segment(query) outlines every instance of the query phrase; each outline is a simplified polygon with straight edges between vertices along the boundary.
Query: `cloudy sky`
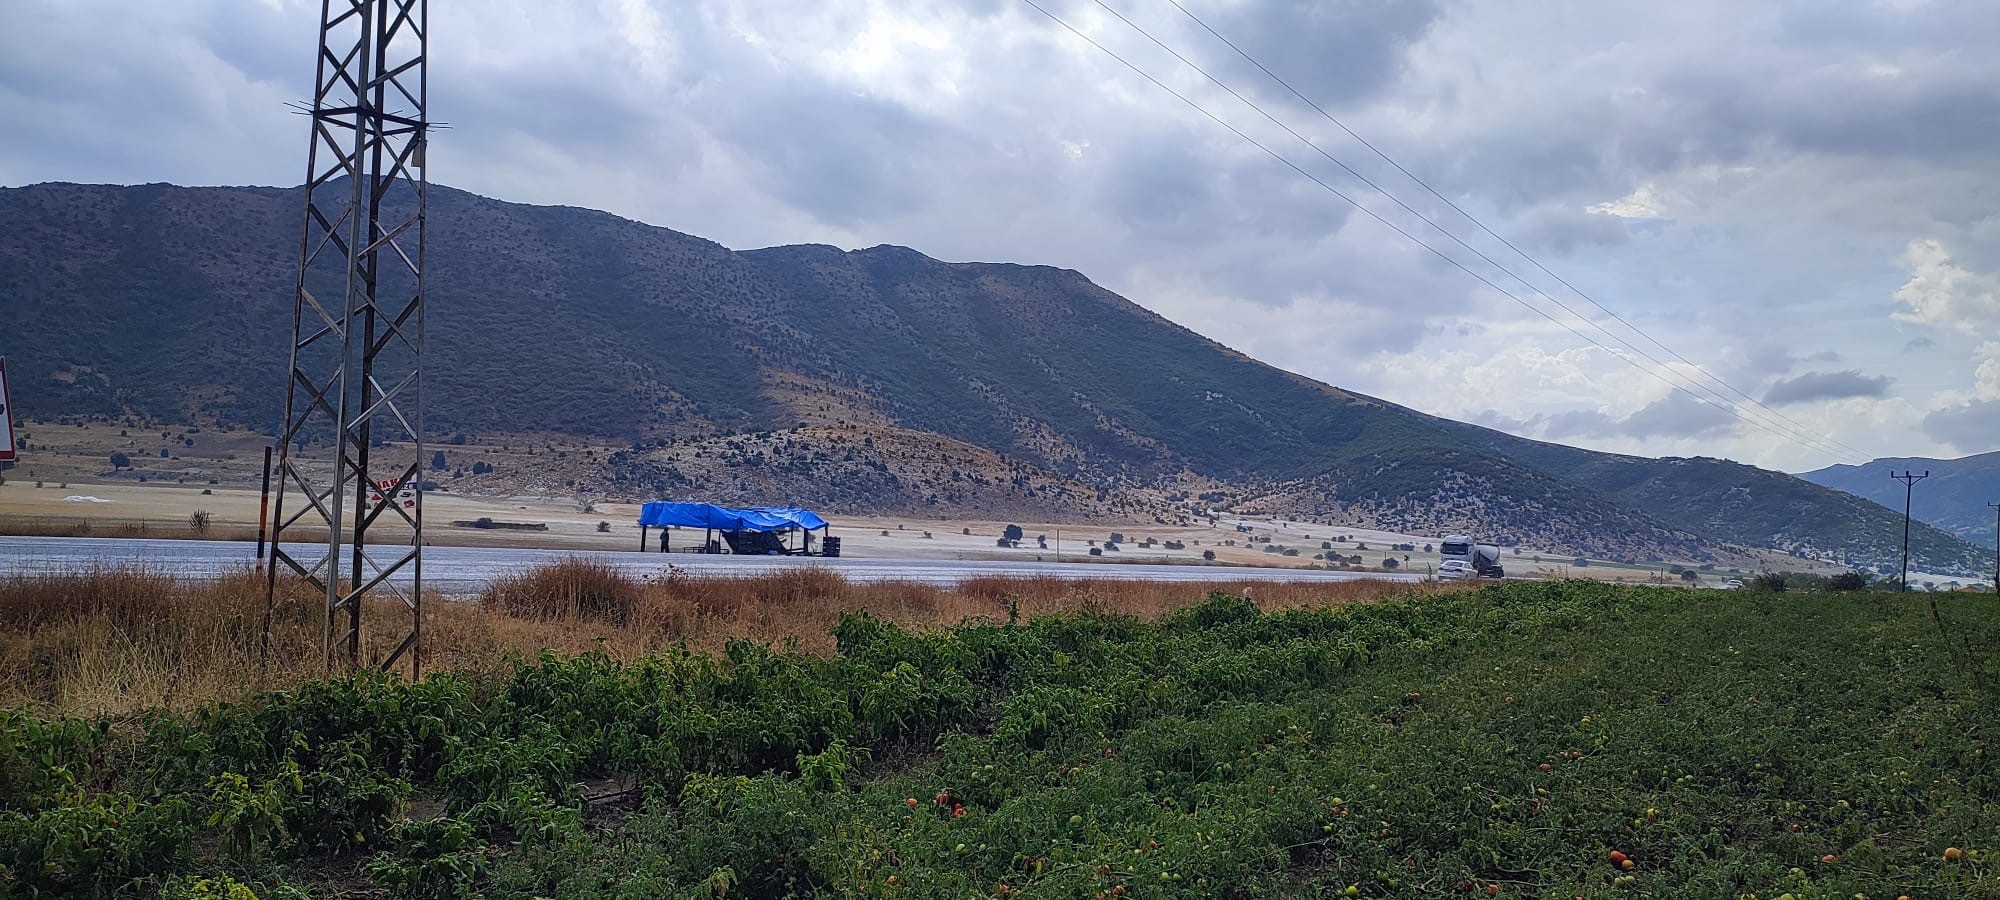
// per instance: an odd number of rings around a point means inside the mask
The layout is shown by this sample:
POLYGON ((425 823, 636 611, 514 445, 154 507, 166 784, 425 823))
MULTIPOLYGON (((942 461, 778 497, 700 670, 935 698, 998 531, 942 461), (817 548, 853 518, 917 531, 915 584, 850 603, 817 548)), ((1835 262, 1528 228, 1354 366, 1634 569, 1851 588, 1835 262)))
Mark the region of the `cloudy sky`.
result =
MULTIPOLYGON (((432 2, 432 118, 450 124, 429 153, 434 180, 508 200, 590 206, 745 248, 789 243, 904 244, 948 260, 1019 261, 1073 267, 1139 303, 1255 357, 1347 388, 1533 437, 1648 455, 1722 455, 1791 471, 1885 455, 1951 455, 2000 449, 2000 53, 2000 19, 1989 2, 1902 0, 1635 3, 1306 0, 1182 0, 1190 12, 1530 258, 1514 253, 1162 0, 1040 0, 1056 16, 1326 184, 1316 184, 1019 0, 580 0, 432 2), (1479 281, 1328 191, 1336 189, 1485 278, 1479 281), (1115 16, 1113 10, 1269 113, 1274 123, 1115 16), (1327 157, 1385 188, 1408 212, 1327 157)), ((302 180, 305 124, 284 105, 309 95, 317 4, 295 0, 9 0, 0 44, 0 186, 50 181, 290 185, 302 180)))

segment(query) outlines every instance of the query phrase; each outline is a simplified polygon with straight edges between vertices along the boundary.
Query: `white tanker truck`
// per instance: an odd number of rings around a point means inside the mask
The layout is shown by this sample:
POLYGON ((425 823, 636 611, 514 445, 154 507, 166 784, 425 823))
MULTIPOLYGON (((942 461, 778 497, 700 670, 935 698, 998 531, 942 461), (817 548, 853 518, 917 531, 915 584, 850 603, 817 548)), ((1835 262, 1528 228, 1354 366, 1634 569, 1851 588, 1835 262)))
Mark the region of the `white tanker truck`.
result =
POLYGON ((1471 538, 1460 535, 1445 536, 1439 545, 1440 563, 1439 576, 1445 578, 1483 577, 1498 578, 1504 577, 1504 571, 1500 563, 1500 549, 1495 545, 1477 543, 1471 538))

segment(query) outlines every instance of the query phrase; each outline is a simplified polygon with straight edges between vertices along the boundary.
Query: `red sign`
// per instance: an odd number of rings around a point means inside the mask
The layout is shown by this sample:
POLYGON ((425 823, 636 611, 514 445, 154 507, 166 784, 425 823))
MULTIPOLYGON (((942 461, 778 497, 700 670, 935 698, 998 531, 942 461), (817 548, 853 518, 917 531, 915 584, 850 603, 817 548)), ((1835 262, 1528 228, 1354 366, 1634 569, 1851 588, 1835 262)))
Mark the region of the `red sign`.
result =
POLYGON ((4 359, 0 359, 0 435, 5 437, 4 445, 0 445, 0 462, 12 462, 16 460, 16 440, 6 379, 4 359))
MULTIPOLYGON (((416 496, 417 492, 414 485, 405 483, 400 490, 396 490, 396 498, 404 509, 414 509, 416 505, 416 496)), ((370 502, 381 503, 383 499, 383 492, 394 490, 397 486, 397 480, 376 481, 370 496, 370 502)))

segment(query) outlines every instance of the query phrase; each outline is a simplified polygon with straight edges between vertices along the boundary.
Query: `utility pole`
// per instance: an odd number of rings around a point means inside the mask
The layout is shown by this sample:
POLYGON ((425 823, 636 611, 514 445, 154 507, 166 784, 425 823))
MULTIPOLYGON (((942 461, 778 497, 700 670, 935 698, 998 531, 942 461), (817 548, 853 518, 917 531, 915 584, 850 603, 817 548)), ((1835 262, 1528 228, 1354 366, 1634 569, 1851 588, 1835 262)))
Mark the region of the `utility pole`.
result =
POLYGON ((1913 489, 1915 483, 1929 477, 1930 473, 1926 470, 1923 474, 1916 474, 1906 471, 1900 474, 1891 472, 1891 477, 1904 482, 1906 486, 1906 502, 1901 575, 1901 590, 1906 592, 1908 588, 1907 574, 1908 570, 1908 551, 1913 489))
POLYGON ((1996 594, 2000 594, 2000 503, 1989 503, 1988 505, 1996 510, 1996 552, 1994 581, 1996 594))

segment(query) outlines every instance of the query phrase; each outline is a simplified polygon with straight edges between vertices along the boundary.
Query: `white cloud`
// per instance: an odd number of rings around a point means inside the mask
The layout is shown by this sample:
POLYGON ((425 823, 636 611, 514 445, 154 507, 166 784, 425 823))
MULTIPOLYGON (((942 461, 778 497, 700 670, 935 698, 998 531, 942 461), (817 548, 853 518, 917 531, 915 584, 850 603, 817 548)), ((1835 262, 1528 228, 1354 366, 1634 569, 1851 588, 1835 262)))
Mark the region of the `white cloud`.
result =
MULTIPOLYGON (((1283 367, 1442 415, 1496 414, 1535 430, 1566 411, 1623 421, 1666 397, 1668 388, 1413 247, 1012 0, 598 0, 567 4, 495 0, 433 8, 434 117, 454 125, 433 142, 432 175, 445 183, 505 199, 590 206, 744 247, 814 240, 854 247, 896 242, 945 258, 1066 265, 1196 330, 1283 367)), ((1979 398, 2000 376, 1965 363, 1995 311, 2000 251, 2000 54, 2000 20, 1984 2, 1853 0, 1807 6, 1698 0, 1603 9, 1575 3, 1190 0, 1190 7, 1458 204, 1631 322, 1758 397, 1807 359, 1894 377, 1885 395, 1788 408, 1785 415, 1850 442, 1889 440, 1900 454, 1958 447, 1919 427, 1927 412, 1979 398), (1907 351, 1879 328, 1890 303, 1903 323, 1937 329, 1907 351)), ((37 124, 0 132, 0 185, 47 180, 290 184, 303 169, 304 128, 283 104, 309 91, 314 4, 17 0, 0 35, 0 120, 37 124)), ((1277 87, 1170 7, 1120 3, 1120 10, 1515 272, 1552 291, 1561 288, 1277 87)), ((1050 8, 1251 134, 1507 287, 1527 293, 1257 117, 1088 2, 1056 0, 1050 8)), ((1631 452, 1727 455, 1781 467, 1832 461, 1759 429, 1740 427, 1691 438, 1576 437, 1588 445, 1631 452)), ((1566 301, 1622 333, 1622 328, 1564 291, 1566 301)))
POLYGON ((1969 334, 1994 330, 1995 316, 2000 316, 2000 275, 1971 271, 1957 264, 1943 243, 1934 239, 1911 240, 1900 259, 1910 274, 1908 281, 1894 293, 1907 308, 1892 315, 1900 321, 1951 329, 1969 334))
POLYGON ((1668 218, 1668 201, 1661 196, 1660 187, 1650 182, 1640 186, 1621 198, 1596 204, 1586 207, 1586 211, 1630 219, 1668 218))

